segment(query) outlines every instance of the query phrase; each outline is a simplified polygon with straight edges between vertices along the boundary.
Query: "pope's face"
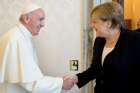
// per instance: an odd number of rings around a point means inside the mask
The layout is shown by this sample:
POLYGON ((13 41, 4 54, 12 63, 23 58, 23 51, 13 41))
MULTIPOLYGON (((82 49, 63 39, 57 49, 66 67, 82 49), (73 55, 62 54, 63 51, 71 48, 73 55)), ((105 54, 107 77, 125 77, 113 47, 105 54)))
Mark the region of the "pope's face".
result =
POLYGON ((33 36, 38 35, 40 31, 40 29, 44 26, 45 14, 43 11, 44 10, 39 9, 37 10, 32 13, 31 12, 30 21, 30 25, 31 31, 30 31, 33 36))

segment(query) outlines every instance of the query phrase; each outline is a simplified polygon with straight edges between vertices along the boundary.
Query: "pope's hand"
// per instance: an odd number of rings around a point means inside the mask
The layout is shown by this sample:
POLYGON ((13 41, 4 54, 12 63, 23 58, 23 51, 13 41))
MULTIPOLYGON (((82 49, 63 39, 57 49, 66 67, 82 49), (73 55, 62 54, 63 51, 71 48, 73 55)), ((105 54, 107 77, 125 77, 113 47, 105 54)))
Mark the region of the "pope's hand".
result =
POLYGON ((63 78, 63 89, 66 90, 70 90, 74 85, 74 84, 78 82, 78 79, 76 75, 65 75, 63 78))

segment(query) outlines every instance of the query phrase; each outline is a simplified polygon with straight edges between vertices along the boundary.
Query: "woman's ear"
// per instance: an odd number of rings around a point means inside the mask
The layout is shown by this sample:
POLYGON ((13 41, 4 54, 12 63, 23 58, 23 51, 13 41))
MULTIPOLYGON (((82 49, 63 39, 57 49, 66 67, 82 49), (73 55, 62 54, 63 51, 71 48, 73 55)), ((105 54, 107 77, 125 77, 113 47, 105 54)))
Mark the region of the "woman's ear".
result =
POLYGON ((112 22, 111 21, 107 21, 107 27, 110 28, 111 28, 112 24, 112 22))

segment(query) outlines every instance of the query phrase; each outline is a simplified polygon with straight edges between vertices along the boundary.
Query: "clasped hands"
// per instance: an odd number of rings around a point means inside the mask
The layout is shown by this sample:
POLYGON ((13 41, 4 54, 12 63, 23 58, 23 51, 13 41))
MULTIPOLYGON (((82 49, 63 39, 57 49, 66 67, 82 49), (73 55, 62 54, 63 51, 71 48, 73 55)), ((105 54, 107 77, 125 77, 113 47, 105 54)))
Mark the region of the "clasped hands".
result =
POLYGON ((63 76, 63 89, 66 90, 70 90, 78 81, 78 79, 76 75, 67 75, 63 76))

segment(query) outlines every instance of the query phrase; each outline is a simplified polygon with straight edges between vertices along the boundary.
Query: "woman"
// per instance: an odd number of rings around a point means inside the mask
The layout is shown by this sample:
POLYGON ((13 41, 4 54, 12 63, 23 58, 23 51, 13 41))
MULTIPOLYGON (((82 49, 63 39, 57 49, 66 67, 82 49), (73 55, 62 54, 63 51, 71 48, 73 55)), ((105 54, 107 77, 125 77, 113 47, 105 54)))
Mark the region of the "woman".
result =
POLYGON ((115 2, 107 2, 96 7, 92 10, 91 17, 91 27, 95 29, 96 31, 96 37, 93 50, 94 50, 93 55, 93 60, 91 65, 86 71, 77 74, 78 83, 77 84, 79 88, 80 88, 86 84, 91 80, 96 79, 95 93, 140 93, 140 90, 138 85, 140 84, 140 75, 139 77, 140 69, 140 34, 136 32, 132 32, 122 28, 123 18, 123 11, 122 6, 115 2))

